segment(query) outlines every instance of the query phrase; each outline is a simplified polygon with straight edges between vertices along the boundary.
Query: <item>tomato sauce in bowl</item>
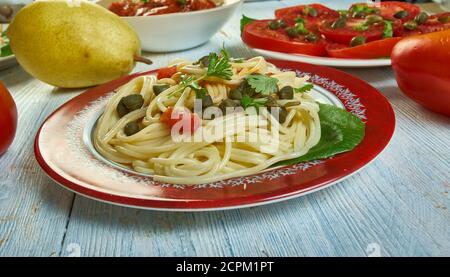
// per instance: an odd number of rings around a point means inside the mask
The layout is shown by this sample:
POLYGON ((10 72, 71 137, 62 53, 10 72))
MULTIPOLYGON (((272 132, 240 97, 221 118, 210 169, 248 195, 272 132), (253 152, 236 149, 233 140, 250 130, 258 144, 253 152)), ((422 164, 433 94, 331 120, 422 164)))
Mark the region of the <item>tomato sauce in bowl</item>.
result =
POLYGON ((109 7, 109 10, 120 16, 146 16, 166 14, 173 13, 195 11, 215 8, 215 7, 219 6, 222 1, 204 0, 135 0, 123 0, 121 1, 112 3, 109 7))

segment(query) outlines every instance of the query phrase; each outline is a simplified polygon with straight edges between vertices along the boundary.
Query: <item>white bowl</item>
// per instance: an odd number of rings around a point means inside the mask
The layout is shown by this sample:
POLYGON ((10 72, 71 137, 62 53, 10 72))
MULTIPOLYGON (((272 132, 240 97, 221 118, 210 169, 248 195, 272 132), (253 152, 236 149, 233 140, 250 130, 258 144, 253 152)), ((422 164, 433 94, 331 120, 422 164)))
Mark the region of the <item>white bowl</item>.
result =
MULTIPOLYGON (((153 52, 166 52, 177 51, 192 48, 200 45, 208 41, 229 19, 240 5, 242 4, 243 0, 225 0, 223 5, 212 9, 188 12, 184 12, 149 16, 141 16, 121 17, 132 26, 137 33, 141 41, 142 50, 153 52)), ((117 0, 101 0, 96 3, 106 8, 113 2, 117 2, 117 0)))

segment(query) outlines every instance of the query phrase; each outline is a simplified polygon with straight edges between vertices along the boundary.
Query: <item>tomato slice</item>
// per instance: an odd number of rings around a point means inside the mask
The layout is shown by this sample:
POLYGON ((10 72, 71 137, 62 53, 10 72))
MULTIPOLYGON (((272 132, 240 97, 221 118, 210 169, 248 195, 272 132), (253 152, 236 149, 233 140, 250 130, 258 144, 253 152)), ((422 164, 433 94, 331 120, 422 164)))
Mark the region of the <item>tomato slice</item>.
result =
MULTIPOLYGON (((328 41, 349 45, 349 44, 353 37, 358 36, 364 36, 367 42, 378 40, 383 37, 384 26, 384 22, 368 25, 366 29, 362 30, 357 28, 364 25, 366 21, 364 18, 348 18, 344 27, 337 28, 333 28, 332 25, 334 21, 326 21, 319 27, 319 31, 323 34, 328 41)), ((399 21, 395 21, 393 24, 394 34, 398 28, 399 29, 401 25, 399 21)))
POLYGON ((305 20, 305 24, 308 29, 316 27, 321 21, 326 20, 330 20, 335 19, 339 17, 339 13, 336 11, 320 4, 312 4, 308 5, 299 5, 291 7, 283 8, 275 10, 275 17, 279 19, 283 19, 288 25, 293 25, 298 17, 300 17, 305 20))
POLYGON ((393 47, 403 38, 399 37, 394 37, 370 42, 357 46, 353 47, 349 47, 344 44, 331 43, 327 44, 326 48, 327 52, 330 57, 339 58, 362 59, 372 59, 377 58, 390 57, 393 47))
POLYGON ((167 78, 171 78, 171 76, 177 72, 177 70, 176 66, 172 66, 174 67, 170 67, 160 68, 157 72, 157 78, 160 79, 167 78))
POLYGON ((180 135, 186 132, 193 133, 200 127, 201 121, 200 117, 196 114, 192 113, 188 110, 183 108, 175 109, 172 107, 168 107, 166 111, 161 115, 160 121, 167 125, 171 128, 175 127, 178 128, 180 135))
POLYGON ((443 13, 435 14, 429 17, 427 21, 423 24, 418 26, 418 30, 419 29, 421 33, 428 33, 446 30, 450 28, 450 12, 445 12, 447 13, 443 13))
POLYGON ((279 52, 303 54, 317 56, 322 56, 326 54, 324 41, 318 36, 317 42, 307 42, 304 36, 299 36, 293 39, 288 36, 285 29, 273 30, 267 27, 271 20, 257 20, 247 24, 244 28, 242 36, 243 41, 249 46, 251 47, 279 52))
POLYGON ((413 4, 406 3, 395 1, 386 1, 376 5, 369 5, 365 3, 357 3, 352 5, 349 10, 350 16, 355 17, 363 17, 369 14, 378 14, 385 19, 390 20, 400 20, 403 22, 411 20, 420 12, 420 8, 413 4), (397 13, 403 11, 405 12, 401 15, 397 13))

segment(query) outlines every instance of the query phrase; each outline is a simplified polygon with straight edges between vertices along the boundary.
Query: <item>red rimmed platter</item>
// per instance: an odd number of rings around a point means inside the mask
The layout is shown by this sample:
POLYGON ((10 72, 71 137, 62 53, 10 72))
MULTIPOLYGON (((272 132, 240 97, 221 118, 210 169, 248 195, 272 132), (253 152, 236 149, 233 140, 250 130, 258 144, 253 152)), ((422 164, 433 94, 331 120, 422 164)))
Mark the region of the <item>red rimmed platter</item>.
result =
POLYGON ((366 133, 362 142, 353 150, 328 159, 269 169, 258 174, 207 184, 188 186, 158 183, 148 176, 144 176, 125 171, 104 162, 93 154, 86 142, 89 138, 86 134, 86 129, 90 122, 98 116, 112 91, 136 76, 155 73, 153 71, 134 74, 88 90, 64 104, 46 119, 36 135, 35 144, 35 153, 37 161, 50 178, 69 190, 93 199, 114 204, 146 209, 177 211, 195 211, 229 209, 261 205, 280 201, 300 196, 329 186, 355 173, 377 157, 390 141, 395 127, 395 117, 391 106, 384 96, 370 85, 350 75, 335 69, 309 64, 277 60, 268 60, 280 68, 297 71, 299 75, 309 75, 311 82, 315 84, 314 95, 319 101, 343 107, 362 119, 366 124, 366 133))

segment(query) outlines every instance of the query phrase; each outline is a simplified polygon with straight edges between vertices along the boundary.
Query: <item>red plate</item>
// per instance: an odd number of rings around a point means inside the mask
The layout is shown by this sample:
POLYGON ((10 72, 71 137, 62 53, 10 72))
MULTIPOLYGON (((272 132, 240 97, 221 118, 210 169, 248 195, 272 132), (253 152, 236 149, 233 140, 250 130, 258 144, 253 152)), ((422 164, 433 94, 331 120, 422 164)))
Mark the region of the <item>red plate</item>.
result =
POLYGON ((364 140, 353 151, 338 155, 333 158, 289 166, 274 168, 258 174, 209 184, 189 186, 162 184, 154 181, 151 177, 130 173, 112 166, 97 159, 87 148, 85 131, 88 121, 97 116, 106 100, 105 96, 118 87, 136 76, 155 73, 154 71, 131 75, 91 89, 64 104, 48 117, 39 130, 35 140, 35 154, 38 162, 47 174, 58 183, 70 190, 90 198, 115 204, 139 208, 178 211, 193 211, 236 208, 260 205, 293 198, 324 188, 344 179, 368 164, 385 148, 392 136, 395 126, 395 116, 389 102, 374 88, 365 82, 338 70, 309 64, 275 60, 269 60, 282 69, 296 70, 300 74, 308 74, 315 85, 315 92, 322 100, 344 106, 349 111, 360 117, 366 124, 366 134, 364 140))

